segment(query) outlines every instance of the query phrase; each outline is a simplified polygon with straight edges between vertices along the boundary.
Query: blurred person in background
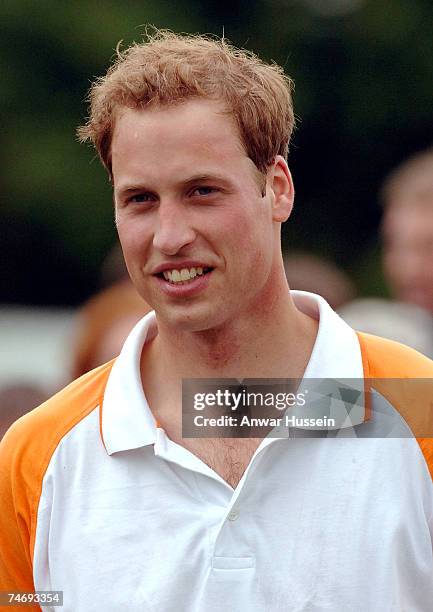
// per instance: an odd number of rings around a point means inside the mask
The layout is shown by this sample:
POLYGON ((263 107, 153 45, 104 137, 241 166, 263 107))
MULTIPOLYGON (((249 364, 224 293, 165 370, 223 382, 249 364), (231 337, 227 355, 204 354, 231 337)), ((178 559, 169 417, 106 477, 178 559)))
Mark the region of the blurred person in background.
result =
POLYGON ((358 330, 383 336, 410 346, 431 358, 433 357, 433 158, 433 148, 418 153, 402 163, 391 172, 383 183, 380 194, 384 210, 382 225, 383 249, 383 264, 384 272, 395 301, 373 298, 360 299, 349 303, 339 309, 339 313, 347 323, 358 330))
MULTIPOLYGON (((128 270, 140 297, 154 309, 132 329, 118 358, 82 376, 39 408, 18 420, 0 444, 0 494, 2 501, 0 540, 0 591, 64 590, 64 612, 157 610, 163 612, 321 610, 429 610, 433 596, 433 490, 429 467, 433 470, 432 439, 371 436, 375 423, 364 405, 344 409, 342 430, 285 428, 280 437, 222 438, 183 435, 182 425, 182 379, 275 379, 390 378, 433 377, 433 363, 415 351, 381 338, 355 333, 318 294, 289 290, 281 250, 281 226, 291 215, 295 191, 286 159, 294 121, 290 81, 281 68, 220 40, 160 32, 119 54, 114 65, 92 86, 90 118, 79 134, 94 144, 113 183, 117 227, 128 270), (363 440, 351 440, 360 427, 370 432, 363 440)), ((412 403, 392 394, 371 396, 372 411, 386 403, 391 422, 399 422, 412 403)), ((417 406, 422 417, 430 417, 423 402, 417 406)))
POLYGON ((72 352, 71 379, 73 380, 92 369, 107 362, 118 355, 127 336, 133 327, 150 309, 141 298, 128 277, 105 288, 86 302, 78 312, 73 343, 75 347, 72 352))
POLYGON ((388 176, 383 185, 381 195, 384 207, 384 214, 382 226, 383 246, 383 263, 385 275, 395 298, 400 301, 413 303, 425 309, 433 315, 433 147, 415 155, 400 165, 388 176))
POLYGON ((295 251, 289 251, 284 254, 284 267, 289 286, 293 289, 315 293, 323 297, 333 309, 337 310, 345 304, 353 300, 356 294, 356 289, 354 284, 346 273, 340 268, 333 263, 326 259, 313 254, 295 251))

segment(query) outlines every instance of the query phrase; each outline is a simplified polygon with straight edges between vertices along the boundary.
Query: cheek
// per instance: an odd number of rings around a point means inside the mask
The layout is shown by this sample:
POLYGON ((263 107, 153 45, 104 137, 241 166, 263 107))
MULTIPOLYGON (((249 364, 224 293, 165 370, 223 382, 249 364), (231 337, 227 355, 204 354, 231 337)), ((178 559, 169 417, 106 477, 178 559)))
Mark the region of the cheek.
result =
POLYGON ((148 247, 150 236, 148 229, 145 224, 136 219, 129 220, 119 220, 117 224, 117 229, 119 238, 125 259, 128 264, 128 268, 132 264, 138 263, 142 264, 141 260, 145 257, 148 247), (134 262, 136 258, 138 261, 134 262))
POLYGON ((270 240, 273 233, 273 225, 271 212, 263 201, 254 201, 235 207, 226 213, 221 221, 221 232, 227 236, 234 235, 239 244, 259 243, 270 240))
POLYGON ((235 251, 238 259, 242 264, 245 270, 248 269, 252 270, 257 281, 263 274, 267 275, 272 264, 273 256, 273 246, 274 237, 272 229, 267 228, 264 221, 263 226, 257 225, 257 223, 249 227, 240 225, 238 230, 235 234, 235 251))

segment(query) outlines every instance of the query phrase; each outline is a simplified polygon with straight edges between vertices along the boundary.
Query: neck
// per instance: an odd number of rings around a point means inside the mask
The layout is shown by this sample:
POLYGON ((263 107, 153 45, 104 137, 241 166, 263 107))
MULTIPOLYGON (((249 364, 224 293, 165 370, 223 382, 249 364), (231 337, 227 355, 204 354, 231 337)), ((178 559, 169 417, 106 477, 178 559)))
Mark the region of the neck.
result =
POLYGON ((143 353, 142 372, 160 380, 166 378, 166 373, 170 372, 170 382, 179 382, 184 378, 296 378, 302 376, 308 362, 316 337, 318 324, 309 317, 298 311, 290 295, 288 287, 284 280, 279 291, 273 292, 272 297, 263 303, 260 308, 252 307, 235 320, 229 321, 219 327, 197 332, 185 332, 174 330, 158 320, 158 335, 143 353))

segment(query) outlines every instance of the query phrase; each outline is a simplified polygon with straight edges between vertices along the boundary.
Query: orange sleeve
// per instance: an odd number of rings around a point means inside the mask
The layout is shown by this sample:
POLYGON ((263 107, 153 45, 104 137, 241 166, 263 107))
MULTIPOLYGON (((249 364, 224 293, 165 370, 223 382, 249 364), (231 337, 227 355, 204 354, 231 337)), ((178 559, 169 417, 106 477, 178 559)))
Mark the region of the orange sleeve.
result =
MULTIPOLYGON (((21 419, 12 425, 0 444, 0 498, 1 502, 0 523, 0 591, 11 592, 23 591, 28 592, 34 592, 32 561, 36 516, 38 499, 35 487, 34 473, 31 469, 31 462, 23 451, 23 439, 25 427, 21 419)), ((8 606, 8 610, 23 610, 22 606, 8 606)), ((25 606, 30 610, 40 610, 39 606, 25 606)))
POLYGON ((370 379, 370 385, 382 394, 399 412, 411 428, 413 433, 416 437, 433 480, 433 361, 411 348, 396 342, 368 334, 358 332, 362 356, 365 379, 370 379))
MULTIPOLYGON (((34 592, 33 573, 33 558, 37 525, 38 509, 44 475, 53 454, 64 435, 92 410, 102 402, 102 397, 113 360, 75 381, 39 407, 26 414, 13 424, 0 443, 0 591, 15 592, 34 592)), ((23 610, 22 606, 9 606, 8 610, 23 610)), ((26 606, 26 609, 40 610, 39 606, 26 606)))
POLYGON ((430 473, 433 481, 433 438, 417 438, 417 440, 425 458, 430 473))

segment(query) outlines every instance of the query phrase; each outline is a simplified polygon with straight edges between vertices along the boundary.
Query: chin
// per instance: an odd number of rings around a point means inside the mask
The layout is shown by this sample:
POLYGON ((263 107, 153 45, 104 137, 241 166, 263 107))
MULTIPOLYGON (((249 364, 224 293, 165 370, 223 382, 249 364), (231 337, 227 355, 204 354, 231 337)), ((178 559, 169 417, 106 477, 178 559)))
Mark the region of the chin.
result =
POLYGON ((156 311, 158 320, 165 326, 173 328, 177 332, 202 332, 221 327, 227 319, 226 315, 222 318, 221 313, 211 312, 207 309, 207 311, 191 308, 192 309, 184 308, 183 312, 175 311, 177 309, 163 309, 156 311))

